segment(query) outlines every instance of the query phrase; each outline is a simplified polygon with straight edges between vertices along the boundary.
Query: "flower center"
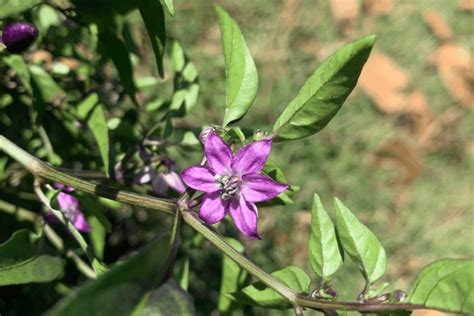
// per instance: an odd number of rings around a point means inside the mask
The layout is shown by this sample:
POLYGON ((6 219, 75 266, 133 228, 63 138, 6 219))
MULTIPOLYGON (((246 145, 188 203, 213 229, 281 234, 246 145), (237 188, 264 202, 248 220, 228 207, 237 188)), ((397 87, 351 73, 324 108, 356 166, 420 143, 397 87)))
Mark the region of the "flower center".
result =
POLYGON ((241 182, 242 182, 240 177, 233 175, 216 175, 215 178, 217 184, 220 190, 220 195, 223 200, 226 200, 236 195, 240 190, 241 182))

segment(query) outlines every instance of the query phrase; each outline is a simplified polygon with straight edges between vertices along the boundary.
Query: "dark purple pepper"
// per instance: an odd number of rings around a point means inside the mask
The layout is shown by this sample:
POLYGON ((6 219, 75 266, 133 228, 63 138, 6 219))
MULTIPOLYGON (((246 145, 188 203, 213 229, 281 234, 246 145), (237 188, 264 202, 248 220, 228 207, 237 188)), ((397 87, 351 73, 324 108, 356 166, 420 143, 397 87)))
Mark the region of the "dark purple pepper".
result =
POLYGON ((11 53, 20 53, 26 50, 34 42, 38 35, 38 31, 36 27, 30 23, 24 22, 14 22, 6 25, 3 29, 1 40, 6 47, 6 50, 11 53))

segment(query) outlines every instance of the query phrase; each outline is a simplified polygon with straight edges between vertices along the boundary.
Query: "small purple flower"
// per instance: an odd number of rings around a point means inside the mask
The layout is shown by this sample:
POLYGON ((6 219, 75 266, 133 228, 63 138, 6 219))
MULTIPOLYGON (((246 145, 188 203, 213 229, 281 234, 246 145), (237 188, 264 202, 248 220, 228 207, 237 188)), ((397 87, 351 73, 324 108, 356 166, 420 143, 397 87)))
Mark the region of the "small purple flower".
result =
POLYGON ((58 193, 57 200, 60 210, 64 215, 74 226, 78 231, 85 232, 89 232, 91 228, 86 220, 84 215, 80 209, 79 204, 79 200, 75 197, 69 193, 73 192, 74 190, 73 188, 65 186, 57 182, 54 187, 62 189, 62 192, 58 193))
POLYGON ((26 50, 36 39, 38 35, 38 31, 36 27, 30 23, 24 22, 14 22, 6 25, 3 29, 1 40, 6 47, 6 50, 12 53, 20 53, 26 50))
POLYGON ((208 165, 204 166, 193 166, 186 169, 182 172, 182 178, 186 185, 196 190, 205 192, 199 211, 200 218, 208 224, 213 224, 222 220, 229 212, 236 226, 244 235, 254 238, 260 238, 257 232, 258 211, 254 203, 271 200, 283 191, 289 187, 285 184, 279 183, 260 173, 270 153, 272 143, 270 139, 257 141, 242 147, 234 156, 229 146, 212 130, 203 146, 208 165))
POLYGON ((154 192, 161 195, 165 195, 167 194, 169 187, 179 193, 183 193, 186 189, 186 188, 178 173, 169 169, 167 172, 159 172, 155 171, 152 167, 146 165, 135 177, 134 182, 138 184, 145 184, 151 182, 154 192))

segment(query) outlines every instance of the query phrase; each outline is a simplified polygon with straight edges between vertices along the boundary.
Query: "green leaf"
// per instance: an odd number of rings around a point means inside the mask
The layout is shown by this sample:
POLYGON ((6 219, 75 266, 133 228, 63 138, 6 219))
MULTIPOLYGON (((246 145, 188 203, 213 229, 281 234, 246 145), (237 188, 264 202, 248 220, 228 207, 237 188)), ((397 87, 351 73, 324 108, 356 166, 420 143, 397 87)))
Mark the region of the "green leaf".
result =
POLYGON ((171 264, 176 254, 176 239, 179 223, 179 218, 177 215, 171 233, 165 234, 151 242, 137 254, 120 264, 115 266, 101 275, 94 281, 87 284, 60 301, 53 309, 49 311, 48 315, 129 315, 141 301, 146 292, 165 281, 171 264))
POLYGON ((27 230, 19 230, 12 235, 10 239, 0 245, 0 286, 8 285, 21 284, 36 282, 48 282, 56 279, 63 275, 64 260, 58 257, 46 255, 41 255, 39 252, 38 242, 39 238, 27 230))
POLYGON ((173 69, 175 73, 174 82, 174 92, 170 107, 170 109, 175 110, 172 115, 175 116, 183 116, 189 114, 194 108, 197 102, 199 91, 198 76, 198 72, 193 63, 188 60, 181 46, 178 42, 173 42, 172 59, 173 69))
POLYGON ((97 94, 96 93, 92 93, 89 95, 82 101, 76 106, 76 116, 80 119, 85 121, 91 111, 97 104, 99 102, 99 98, 97 94))
POLYGON ((131 62, 127 48, 123 41, 119 39, 116 35, 108 31, 104 31, 99 33, 99 42, 101 46, 103 54, 112 60, 119 74, 120 80, 124 87, 125 91, 136 105, 138 103, 135 95, 137 90, 133 77, 133 70, 131 62))
POLYGON ((135 310, 133 311, 132 316, 157 316, 180 315, 195 315, 195 310, 192 297, 180 287, 180 285, 174 279, 170 279, 157 289, 146 293, 142 300, 135 310))
POLYGON ((181 141, 181 145, 184 146, 195 146, 200 144, 200 142, 198 138, 196 137, 194 133, 190 131, 186 131, 183 136, 181 141))
MULTIPOLYGON (((268 159, 264 166, 262 170, 266 174, 271 178, 276 181, 280 183, 288 184, 288 181, 284 175, 283 171, 281 169, 274 160, 268 159)), ((299 191, 299 187, 291 185, 288 189, 281 193, 274 199, 270 201, 262 203, 266 206, 281 205, 286 205, 293 204, 293 201, 291 197, 293 194, 299 191)))
POLYGON ((91 227, 91 230, 89 234, 92 246, 95 254, 98 259, 103 260, 104 248, 105 248, 106 230, 99 220, 94 216, 87 216, 87 220, 91 227))
POLYGON ((109 172, 109 138, 108 134, 107 121, 101 104, 97 104, 92 111, 87 122, 89 128, 92 132, 97 142, 104 166, 105 171, 108 176, 109 172))
POLYGON ((280 141, 297 139, 309 136, 318 132, 326 126, 339 110, 345 100, 354 88, 363 67, 368 58, 375 41, 375 36, 371 35, 362 38, 354 42, 348 44, 338 50, 322 63, 309 79, 305 83, 297 95, 289 104, 278 118, 274 126, 273 130, 276 136, 275 140, 280 141))
MULTIPOLYGON (((233 302, 227 295, 238 290, 246 280, 248 275, 246 271, 241 268, 238 264, 228 257, 224 255, 222 265, 223 266, 222 271, 221 283, 220 288, 218 306, 219 314, 223 316, 231 314, 232 306, 233 302)), ((229 244, 240 253, 244 253, 244 246, 238 241, 234 239, 230 238, 226 238, 227 243, 229 244)))
POLYGON ((187 291, 189 286, 189 264, 190 260, 188 256, 186 256, 183 260, 183 264, 182 264, 180 273, 179 282, 180 286, 183 290, 187 291))
POLYGON ((242 118, 246 113, 252 104, 256 96, 258 87, 258 76, 254 61, 246 44, 243 36, 235 20, 228 15, 221 7, 216 6, 216 12, 221 32, 226 68, 226 107, 223 124, 225 126, 242 118))
POLYGON ((165 48, 166 41, 166 37, 165 18, 163 8, 160 3, 156 0, 143 0, 139 2, 138 7, 148 33, 152 46, 154 52, 159 74, 163 78, 164 76, 163 59, 165 48))
POLYGON ((29 70, 27 65, 23 59, 23 57, 19 55, 12 55, 14 54, 4 57, 4 59, 5 63, 11 68, 13 69, 18 77, 25 88, 29 93, 32 93, 32 90, 30 78, 31 78, 29 70))
POLYGON ((437 308, 457 313, 474 314, 474 260, 444 259, 433 263, 424 268, 419 275, 416 280, 412 291, 408 298, 409 303, 425 305, 428 308, 437 308))
POLYGON ((25 11, 42 2, 44 1, 40 0, 0 0, 0 19, 4 19, 11 16, 20 14, 21 12, 25 11))
POLYGON ((179 43, 179 42, 175 41, 174 43, 173 41, 172 52, 172 63, 173 71, 177 73, 183 71, 186 61, 184 51, 182 47, 179 43))
POLYGON ((162 0, 162 1, 164 4, 167 10, 170 15, 170 16, 174 16, 175 14, 175 10, 173 2, 173 0, 162 0))
MULTIPOLYGON (((232 296, 242 302, 260 306, 268 308, 283 309, 291 307, 291 304, 284 298, 272 289, 268 287, 261 282, 258 282, 246 287, 240 291, 232 294, 232 296)), ((271 275, 280 280, 298 293, 304 293, 308 292, 311 281, 309 277, 301 268, 294 266, 290 266, 272 273, 271 275)))
POLYGON ((331 219, 325 210, 318 195, 314 193, 311 215, 311 233, 309 243, 309 259, 311 267, 316 274, 324 280, 329 280, 336 272, 342 264, 342 257, 339 248, 334 225, 331 219))
POLYGON ((59 101, 65 97, 65 93, 61 88, 54 80, 42 67, 35 65, 30 65, 29 68, 31 76, 33 80, 32 82, 37 89, 39 93, 41 100, 46 103, 51 103, 59 101))
POLYGON ((375 235, 353 215, 349 209, 338 199, 335 199, 336 217, 336 227, 341 244, 344 250, 353 261, 360 266, 359 268, 368 282, 372 283, 382 277, 386 270, 387 262, 385 251, 375 235))

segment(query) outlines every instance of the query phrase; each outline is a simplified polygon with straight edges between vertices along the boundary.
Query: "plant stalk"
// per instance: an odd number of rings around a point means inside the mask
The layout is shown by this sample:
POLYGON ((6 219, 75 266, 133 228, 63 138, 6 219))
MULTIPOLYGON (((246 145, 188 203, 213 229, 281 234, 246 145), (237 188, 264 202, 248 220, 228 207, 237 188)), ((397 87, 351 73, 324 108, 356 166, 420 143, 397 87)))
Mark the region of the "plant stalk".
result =
POLYGON ((367 313, 372 313, 396 311, 426 309, 425 306, 406 303, 356 302, 342 302, 314 299, 296 292, 280 281, 274 278, 237 251, 220 236, 200 221, 192 212, 185 210, 179 211, 177 204, 170 200, 160 199, 145 195, 119 190, 106 186, 82 180, 59 171, 28 153, 0 134, 0 151, 4 152, 23 165, 36 176, 53 181, 61 182, 65 185, 93 194, 128 204, 160 211, 170 214, 180 211, 184 220, 187 224, 200 233, 216 247, 255 277, 284 297, 297 308, 308 308, 318 310, 334 310, 357 311, 367 313))
POLYGON ((173 215, 176 211, 176 207, 175 203, 169 200, 161 199, 150 196, 117 189, 107 186, 86 181, 72 176, 62 172, 54 168, 23 150, 4 136, 0 134, 0 151, 2 151, 20 163, 35 176, 57 182, 94 195, 103 197, 128 204, 134 205, 157 210, 173 215))

